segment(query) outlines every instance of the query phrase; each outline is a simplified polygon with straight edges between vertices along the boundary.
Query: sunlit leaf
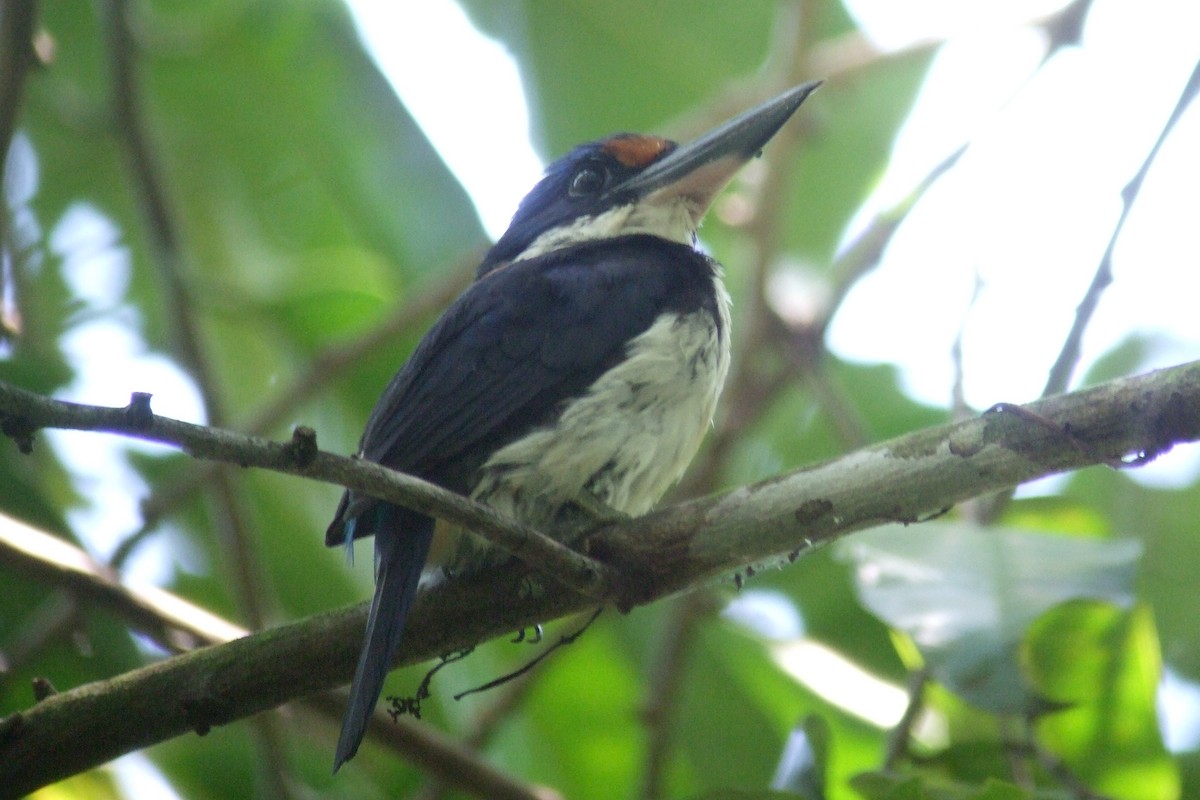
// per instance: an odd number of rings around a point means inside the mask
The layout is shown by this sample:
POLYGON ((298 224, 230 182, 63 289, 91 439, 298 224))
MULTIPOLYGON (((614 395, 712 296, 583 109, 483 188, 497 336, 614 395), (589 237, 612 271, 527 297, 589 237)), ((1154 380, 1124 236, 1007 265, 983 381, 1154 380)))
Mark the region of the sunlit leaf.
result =
POLYGON ((1038 739, 1059 756, 1080 780, 1101 794, 1131 800, 1173 800, 1181 795, 1178 773, 1160 740, 1156 699, 1161 673, 1158 642, 1152 616, 1144 605, 1125 612, 1102 604, 1077 602, 1055 610, 1037 622, 1029 634, 1026 651, 1037 690, 1072 704, 1070 708, 1042 719, 1037 726, 1038 739))

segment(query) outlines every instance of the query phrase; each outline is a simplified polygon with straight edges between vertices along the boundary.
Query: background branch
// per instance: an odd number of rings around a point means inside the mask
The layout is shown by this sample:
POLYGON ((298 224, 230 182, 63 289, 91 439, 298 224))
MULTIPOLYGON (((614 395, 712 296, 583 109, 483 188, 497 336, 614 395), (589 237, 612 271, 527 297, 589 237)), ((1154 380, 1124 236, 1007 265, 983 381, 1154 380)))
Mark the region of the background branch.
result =
POLYGON ((1104 291, 1112 281, 1112 259, 1116 243, 1124 229, 1127 218, 1135 204, 1145 178, 1159 151, 1185 110, 1200 92, 1200 61, 1194 68, 1162 130, 1136 173, 1122 191, 1122 210, 1089 288, 1077 308, 1074 321, 1058 357, 1051 369, 1042 394, 1047 395, 1065 391, 1080 357, 1083 336, 1104 291))
MULTIPOLYGON (((401 304, 377 326, 348 342, 331 346, 318 354, 304 372, 255 412, 240 428, 251 434, 266 435, 284 423, 299 406, 332 385, 353 365, 394 344, 395 340, 419 321, 444 308, 469 284, 481 254, 474 251, 470 257, 442 272, 448 272, 448 276, 416 294, 401 304)), ((123 542, 114 553, 112 563, 118 568, 164 517, 176 510, 187 499, 216 476, 220 464, 197 464, 183 475, 157 490, 142 506, 143 523, 141 528, 123 542)))
POLYGON ((5 189, 8 185, 7 172, 10 163, 11 147, 24 94, 25 80, 30 66, 37 62, 33 42, 37 4, 32 0, 17 0, 6 4, 0 16, 0 346, 11 335, 19 333, 19 316, 15 306, 16 273, 12 262, 16 260, 16 247, 11 235, 11 212, 5 189))
MULTIPOLYGON (((32 0, 16 0, 5 5, 4 13, 0 15, 0 187, 5 185, 4 177, 7 160, 24 92, 24 83, 29 67, 37 62, 33 42, 37 4, 32 0)), ((4 234, 6 228, 0 227, 0 249, 8 246, 4 234)), ((7 218, 7 209, 5 205, 3 218, 7 218)))
POLYGON ((10 567, 22 574, 66 590, 90 606, 112 609, 135 629, 148 636, 168 651, 181 652, 202 645, 222 643, 246 635, 248 631, 174 595, 152 586, 133 588, 122 584, 115 571, 95 561, 82 550, 60 539, 5 515, 0 515, 0 566, 10 567))
MULTIPOLYGON (((190 286, 185 277, 185 254, 165 179, 140 107, 142 94, 136 60, 142 51, 131 27, 129 3, 124 0, 104 0, 99 5, 105 30, 112 90, 112 104, 117 136, 126 153, 133 194, 143 217, 152 264, 161 283, 174 350, 200 392, 208 420, 219 426, 227 419, 218 383, 209 359, 190 286)), ((243 500, 225 472, 216 473, 216 494, 209 505, 223 568, 240 611, 254 628, 263 627, 274 606, 260 551, 249 530, 243 500)), ((268 796, 282 800, 293 796, 285 777, 282 735, 270 717, 256 722, 260 771, 268 782, 268 796)))

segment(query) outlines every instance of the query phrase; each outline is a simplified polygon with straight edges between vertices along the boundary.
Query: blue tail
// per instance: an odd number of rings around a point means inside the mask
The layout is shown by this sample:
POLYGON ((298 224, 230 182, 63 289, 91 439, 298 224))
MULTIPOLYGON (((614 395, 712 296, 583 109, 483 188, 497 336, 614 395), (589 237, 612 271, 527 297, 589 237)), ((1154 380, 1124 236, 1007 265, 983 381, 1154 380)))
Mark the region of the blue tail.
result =
POLYGON ((434 529, 434 520, 424 515, 381 502, 368 516, 378 515, 375 535, 376 587, 367 623, 363 646, 351 687, 349 703, 336 750, 334 773, 357 752, 401 639, 409 611, 417 590, 421 573, 429 551, 434 529))

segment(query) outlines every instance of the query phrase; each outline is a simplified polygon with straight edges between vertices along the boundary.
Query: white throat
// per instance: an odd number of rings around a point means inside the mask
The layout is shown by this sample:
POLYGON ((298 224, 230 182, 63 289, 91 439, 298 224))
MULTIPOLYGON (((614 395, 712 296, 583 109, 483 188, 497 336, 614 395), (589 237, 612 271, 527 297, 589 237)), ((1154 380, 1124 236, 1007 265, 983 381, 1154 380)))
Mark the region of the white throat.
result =
POLYGON ((649 202, 645 200, 613 208, 598 215, 578 218, 569 224, 549 230, 537 237, 514 261, 533 258, 569 246, 588 241, 607 239, 626 235, 647 234, 690 246, 694 245, 697 226, 695 204, 685 197, 677 197, 668 202, 649 202))

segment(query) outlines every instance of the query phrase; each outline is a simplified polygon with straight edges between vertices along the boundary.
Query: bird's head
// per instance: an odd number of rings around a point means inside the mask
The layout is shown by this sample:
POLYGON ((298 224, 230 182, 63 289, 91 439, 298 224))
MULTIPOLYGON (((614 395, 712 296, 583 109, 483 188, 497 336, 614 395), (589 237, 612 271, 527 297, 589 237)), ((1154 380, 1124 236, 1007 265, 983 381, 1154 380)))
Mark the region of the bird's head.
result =
POLYGON ((549 167, 544 177, 522 201, 507 231, 489 252, 478 270, 479 277, 512 261, 530 258, 585 241, 635 234, 648 234, 691 245, 700 222, 716 196, 738 170, 768 142, 819 84, 820 80, 800 85, 721 125, 685 145, 651 135, 620 134, 579 146, 549 167))

